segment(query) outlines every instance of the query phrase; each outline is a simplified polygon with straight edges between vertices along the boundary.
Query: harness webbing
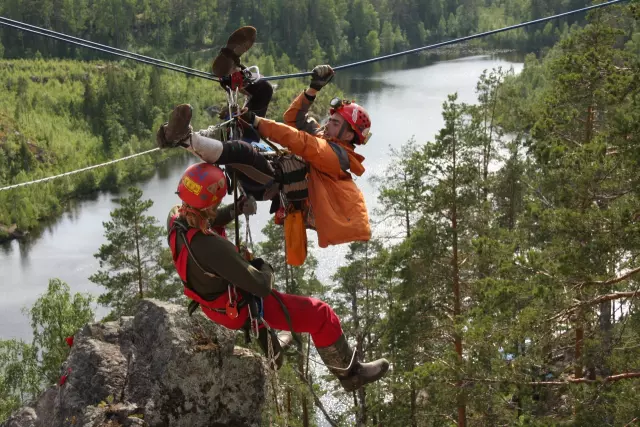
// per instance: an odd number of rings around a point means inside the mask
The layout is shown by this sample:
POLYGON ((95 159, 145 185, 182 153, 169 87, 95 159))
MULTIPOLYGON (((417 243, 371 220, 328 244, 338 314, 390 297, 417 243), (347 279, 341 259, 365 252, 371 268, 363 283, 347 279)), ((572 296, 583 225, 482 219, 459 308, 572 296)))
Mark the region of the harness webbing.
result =
MULTIPOLYGON (((262 317, 258 308, 257 296, 239 288, 238 292, 242 295, 242 299, 237 303, 238 311, 245 306, 251 311, 243 328, 247 342, 250 342, 250 319, 252 318, 260 320, 262 317)), ((184 232, 184 225, 176 219, 171 226, 169 234, 174 231, 181 236, 184 244, 191 258, 198 268, 208 277, 221 278, 218 274, 206 270, 197 260, 191 248, 185 233, 184 232)), ((292 333, 293 338, 298 344, 302 345, 299 337, 295 334, 289 312, 281 298, 272 290, 270 293, 276 300, 282 309, 287 323, 292 333)), ((188 313, 190 317, 199 306, 199 302, 192 300, 188 308, 188 313)), ((195 293, 185 280, 184 285, 195 293)))

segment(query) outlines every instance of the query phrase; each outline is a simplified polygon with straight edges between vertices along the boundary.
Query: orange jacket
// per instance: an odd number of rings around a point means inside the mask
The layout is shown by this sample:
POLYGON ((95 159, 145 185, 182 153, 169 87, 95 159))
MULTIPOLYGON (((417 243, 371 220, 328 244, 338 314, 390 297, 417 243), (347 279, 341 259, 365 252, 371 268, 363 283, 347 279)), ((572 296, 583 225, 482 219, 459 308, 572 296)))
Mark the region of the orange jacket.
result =
MULTIPOLYGON (((285 124, 261 118, 258 130, 261 135, 287 148, 293 153, 300 156, 308 162, 310 169, 308 181, 309 197, 320 247, 358 241, 369 241, 371 234, 368 214, 363 194, 352 179, 351 173, 361 176, 366 171, 362 164, 364 157, 356 153, 350 145, 337 141, 331 141, 285 124)), ((306 119, 310 102, 302 92, 293 102, 284 116, 285 121, 301 129, 306 122, 309 131, 319 135, 317 122, 306 119)))

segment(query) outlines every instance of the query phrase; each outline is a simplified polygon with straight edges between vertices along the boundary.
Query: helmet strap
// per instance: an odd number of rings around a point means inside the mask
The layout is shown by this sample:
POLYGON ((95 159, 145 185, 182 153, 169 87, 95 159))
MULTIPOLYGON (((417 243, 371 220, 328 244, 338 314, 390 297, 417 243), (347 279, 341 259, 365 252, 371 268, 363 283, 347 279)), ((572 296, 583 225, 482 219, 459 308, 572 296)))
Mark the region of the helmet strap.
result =
POLYGON ((345 132, 350 131, 354 133, 355 134, 349 123, 345 120, 344 120, 338 133, 337 138, 338 139, 344 141, 350 142, 352 141, 347 141, 348 140, 343 137, 345 133, 345 132))

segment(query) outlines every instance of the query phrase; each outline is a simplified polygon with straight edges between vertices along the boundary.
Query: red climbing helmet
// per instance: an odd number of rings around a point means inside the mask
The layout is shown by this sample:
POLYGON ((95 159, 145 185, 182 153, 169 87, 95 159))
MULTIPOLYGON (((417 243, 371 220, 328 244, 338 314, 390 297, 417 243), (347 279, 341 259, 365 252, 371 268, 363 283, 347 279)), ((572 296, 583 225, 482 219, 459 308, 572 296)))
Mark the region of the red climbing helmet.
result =
POLYGON ((354 102, 338 98, 334 98, 330 103, 330 114, 337 112, 348 122, 357 136, 357 143, 361 145, 366 144, 371 135, 370 131, 371 121, 368 113, 365 109, 354 102))
POLYGON ((223 171, 219 167, 205 162, 201 162, 190 166, 186 169, 180 180, 177 191, 179 198, 188 205, 196 209, 204 209, 220 203, 227 190, 227 185, 226 178, 223 171))

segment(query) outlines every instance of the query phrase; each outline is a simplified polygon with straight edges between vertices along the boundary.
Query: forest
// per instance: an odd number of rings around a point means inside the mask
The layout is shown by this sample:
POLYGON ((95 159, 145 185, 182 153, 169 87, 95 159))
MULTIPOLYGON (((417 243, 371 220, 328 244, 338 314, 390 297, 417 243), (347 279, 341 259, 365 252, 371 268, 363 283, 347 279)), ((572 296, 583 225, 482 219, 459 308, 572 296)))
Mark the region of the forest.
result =
MULTIPOLYGON (((634 426, 640 419, 640 260, 640 8, 637 3, 598 10, 580 22, 509 35, 491 42, 519 48, 550 46, 528 55, 520 75, 503 69, 487 70, 477 82, 477 103, 465 104, 452 93, 442 107, 444 126, 432 140, 413 139, 392 150, 389 170, 374 179, 382 208, 371 219, 396 225, 368 242, 351 243, 345 265, 337 269, 330 283, 321 283, 315 276, 316 260, 311 256, 301 268, 285 264, 282 228, 270 223, 263 231, 267 238, 257 250, 275 269, 278 290, 323 298, 332 304, 359 353, 369 359, 388 357, 394 368, 383 380, 347 396, 304 361, 314 350, 305 344, 280 372, 281 394, 290 398, 289 426, 313 426, 321 419, 335 426, 634 426), (331 409, 316 404, 308 384, 316 395, 338 396, 346 405, 331 409)), ((246 22, 272 31, 251 60, 270 72, 288 72, 324 60, 355 59, 543 15, 580 6, 577 2, 513 1, 299 1, 282 13, 277 1, 202 2, 202 7, 183 8, 171 2, 118 3, 111 14, 92 15, 83 0, 22 10, 17 0, 7 0, 3 14, 109 43, 178 58, 183 44, 205 50, 222 42, 229 29, 246 22), (281 41, 300 40, 299 46, 281 41)), ((51 44, 47 51, 25 36, 20 53, 7 30, 2 35, 6 59, 30 53, 33 59, 2 60, 1 128, 0 183, 12 182, 152 147, 151 136, 173 103, 188 94, 197 107, 196 125, 207 125, 206 108, 223 100, 191 78, 178 79, 164 72, 105 62, 76 62, 86 53, 51 44)), ((66 355, 63 337, 90 319, 85 295, 74 294, 53 278, 48 293, 27 312, 34 328, 34 343, 0 340, 0 419, 42 389, 66 355), (56 331, 42 305, 53 302, 64 308, 65 331, 56 331)), ((113 240, 96 254, 105 264, 91 279, 106 289, 98 299, 117 315, 130 313, 136 298, 152 296, 186 304, 174 274, 167 270, 167 255, 157 228, 144 214, 149 205, 134 188, 121 204, 136 207, 112 212, 113 227, 123 227, 133 219, 147 225, 142 240, 155 262, 129 257, 130 265, 110 264, 113 254, 131 249, 113 240), (122 271, 140 271, 136 281, 116 275, 122 271)), ((93 187, 135 179, 136 168, 95 175, 93 187)), ((86 182, 78 179, 40 193, 52 204, 62 193, 71 198, 86 182)), ((273 114, 280 112, 303 83, 287 82, 278 87, 273 114)), ((30 189, 0 195, 1 206, 26 206, 30 189)), ((7 224, 32 215, 1 211, 0 222, 7 224)), ((196 52, 191 60, 206 67, 196 52)))
MULTIPOLYGON (((233 30, 243 25, 252 25, 259 29, 259 42, 264 53, 275 58, 286 55, 296 67, 309 69, 321 62, 337 63, 389 53, 543 17, 585 6, 584 1, 574 0, 303 0, 292 2, 281 0, 190 0, 5 0, 0 8, 2 16, 115 47, 129 49, 156 57, 166 56, 188 65, 203 59, 209 60, 233 30)), ((44 40, 38 36, 22 34, 10 28, 0 27, 0 39, 4 45, 4 58, 33 58, 38 52, 48 57, 95 59, 99 54, 51 40, 44 40)), ((487 46, 531 50, 551 45, 574 23, 583 18, 579 16, 536 27, 504 33, 488 40, 487 46)))
MULTIPOLYGON (((542 17, 581 6, 578 1, 508 1, 446 0, 389 2, 385 0, 348 0, 296 1, 293 7, 285 7, 281 0, 255 2, 222 0, 197 2, 111 0, 107 2, 52 0, 5 0, 0 5, 0 16, 187 65, 208 71, 212 59, 234 29, 248 23, 259 28, 258 43, 246 60, 260 67, 262 74, 269 75, 307 69, 321 63, 337 63, 383 54, 542 17)), ((223 99, 222 91, 206 90, 210 83, 125 61, 113 62, 113 56, 0 26, 0 175, 0 185, 15 184, 76 169, 153 148, 152 137, 173 106, 187 100, 197 108, 194 124, 204 127, 210 125, 223 99)), ((38 229, 40 220, 56 217, 70 200, 151 175, 155 163, 164 159, 165 155, 154 154, 129 162, 91 171, 82 176, 46 183, 39 190, 35 204, 33 190, 19 188, 9 194, 0 192, 0 240, 17 237, 38 229)), ((573 20, 559 20, 540 26, 503 33, 476 45, 525 51, 551 46, 582 19, 579 15, 573 20)), ((280 82, 270 114, 279 118, 294 93, 304 87, 301 81, 280 82)))

